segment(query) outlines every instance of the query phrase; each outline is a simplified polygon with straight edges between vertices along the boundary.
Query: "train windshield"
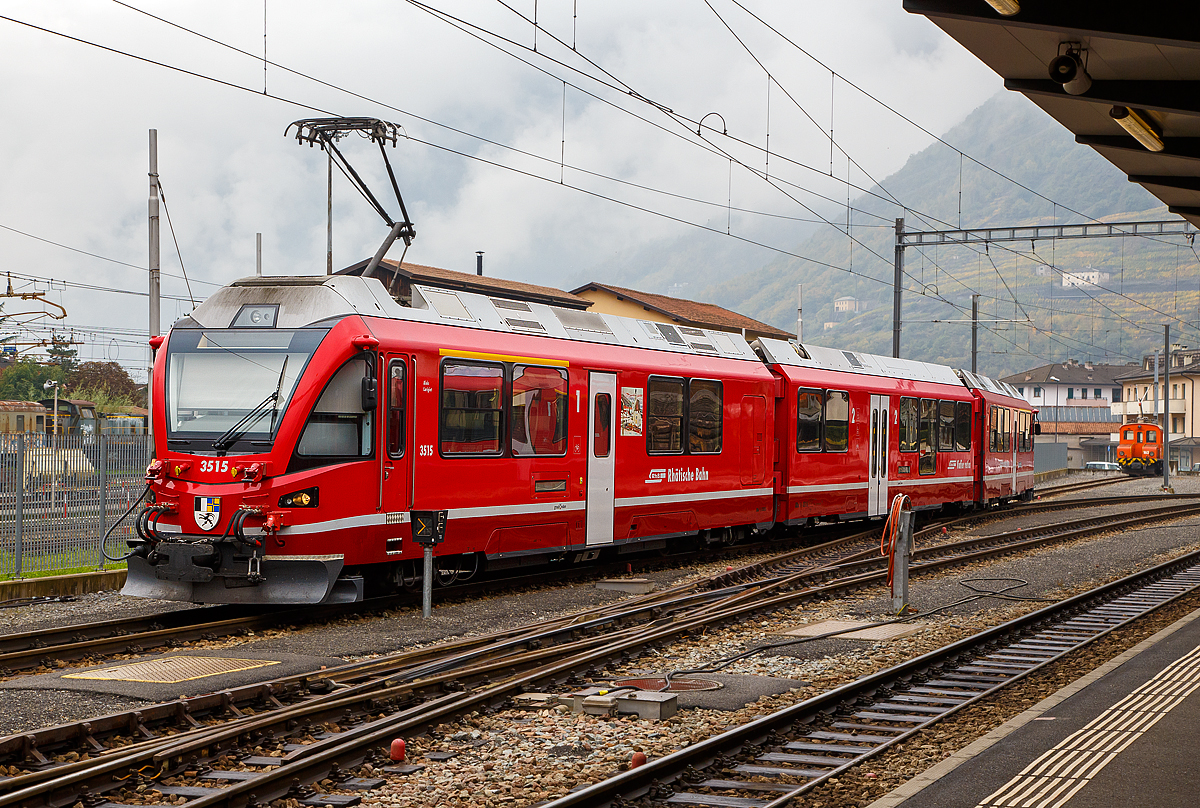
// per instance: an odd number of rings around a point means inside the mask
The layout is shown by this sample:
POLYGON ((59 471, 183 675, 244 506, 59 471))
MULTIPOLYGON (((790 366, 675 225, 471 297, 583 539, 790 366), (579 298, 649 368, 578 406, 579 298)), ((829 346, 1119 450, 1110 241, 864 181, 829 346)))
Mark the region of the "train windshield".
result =
POLYGON ((222 440, 221 449, 256 452, 270 445, 296 385, 311 356, 327 332, 321 329, 249 329, 193 330, 176 330, 168 341, 166 402, 168 437, 173 446, 209 450, 215 440, 222 440), (249 445, 236 445, 247 440, 249 445))

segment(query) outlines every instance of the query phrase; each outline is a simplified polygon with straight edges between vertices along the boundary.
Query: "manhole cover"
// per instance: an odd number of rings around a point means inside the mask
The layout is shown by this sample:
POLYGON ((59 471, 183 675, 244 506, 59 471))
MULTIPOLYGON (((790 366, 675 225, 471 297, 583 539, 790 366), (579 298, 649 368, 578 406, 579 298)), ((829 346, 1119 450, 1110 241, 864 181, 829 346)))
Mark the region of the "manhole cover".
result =
POLYGON ((68 675, 61 678, 158 683, 175 683, 271 665, 281 664, 277 661, 246 659, 184 656, 175 656, 68 675))
POLYGON ((614 687, 630 687, 645 691, 660 692, 710 691, 719 689, 723 686, 715 681, 691 678, 671 678, 669 688, 665 677, 642 677, 638 678, 617 680, 613 682, 614 687))

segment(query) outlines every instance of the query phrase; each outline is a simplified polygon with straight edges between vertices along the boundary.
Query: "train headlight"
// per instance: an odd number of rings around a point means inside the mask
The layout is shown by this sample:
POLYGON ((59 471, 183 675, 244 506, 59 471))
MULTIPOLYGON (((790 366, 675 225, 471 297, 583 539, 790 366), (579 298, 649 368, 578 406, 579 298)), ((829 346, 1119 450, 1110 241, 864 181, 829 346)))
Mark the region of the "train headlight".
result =
POLYGON ((279 506, 285 508, 308 508, 317 507, 319 503, 319 490, 316 486, 311 488, 281 496, 279 500, 279 506))
POLYGON ((258 305, 243 305, 229 326, 232 328, 242 327, 273 328, 277 324, 279 304, 262 304, 258 305))

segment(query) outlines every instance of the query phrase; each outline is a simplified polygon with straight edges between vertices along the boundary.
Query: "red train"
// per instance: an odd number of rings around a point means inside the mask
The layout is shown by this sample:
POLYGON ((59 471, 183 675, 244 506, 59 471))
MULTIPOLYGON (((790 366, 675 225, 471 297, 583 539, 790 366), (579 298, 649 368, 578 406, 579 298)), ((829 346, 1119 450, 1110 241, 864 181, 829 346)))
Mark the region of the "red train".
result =
POLYGON ((786 526, 884 515, 894 493, 907 493, 916 508, 979 507, 1032 496, 1034 413, 1010 385, 946 367, 766 339, 751 344, 732 334, 415 286, 412 308, 398 305, 375 278, 248 278, 221 289, 159 340, 152 387, 157 455, 148 475, 155 500, 136 519, 140 540, 130 558, 125 594, 196 602, 307 603, 353 600, 415 580, 422 552, 410 529, 411 511, 446 511, 445 539, 435 550, 442 580, 480 569, 593 560, 596 556, 659 549, 680 538, 720 543, 786 526))

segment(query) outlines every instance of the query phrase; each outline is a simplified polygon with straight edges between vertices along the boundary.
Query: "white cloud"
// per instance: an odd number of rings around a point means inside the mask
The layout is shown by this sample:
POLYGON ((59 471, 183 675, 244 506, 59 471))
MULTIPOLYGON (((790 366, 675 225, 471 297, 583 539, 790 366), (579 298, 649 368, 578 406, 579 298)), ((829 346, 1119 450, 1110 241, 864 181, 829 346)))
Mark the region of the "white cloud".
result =
MULTIPOLYGON (((803 209, 742 169, 700 148, 693 133, 656 109, 525 52, 522 57, 662 127, 658 128, 568 87, 564 136, 563 84, 400 1, 368 0, 338 3, 268 3, 269 56, 279 62, 385 103, 546 158, 528 158, 271 68, 270 92, 341 114, 376 116, 402 123, 410 135, 554 180, 544 182, 409 141, 391 152, 419 235, 407 259, 470 271, 477 248, 487 251, 488 274, 551 283, 607 261, 616 253, 689 232, 686 226, 557 186, 560 152, 570 166, 716 203, 707 207, 565 170, 566 181, 672 216, 722 227, 731 185, 734 206, 804 217, 803 209)), ((323 155, 282 138, 287 122, 316 113, 0 21, 0 102, 7 124, 0 128, 0 223, 133 264, 146 262, 146 140, 149 127, 160 131, 160 173, 192 279, 220 283, 253 272, 254 232, 264 233, 264 261, 269 274, 322 272, 325 262, 325 163, 323 155)), ((767 78, 704 3, 541 0, 539 50, 599 76, 581 57, 587 56, 642 94, 690 118, 720 112, 733 135, 761 147, 766 135, 767 78), (572 24, 579 54, 551 43, 550 32, 572 42, 572 24)), ((756 0, 747 4, 836 71, 938 133, 996 92, 996 77, 924 19, 905 15, 898 2, 775 3, 756 0)), ((819 175, 829 168, 830 75, 725 0, 711 2, 815 120, 815 126, 775 88, 771 95, 771 172, 836 199, 845 199, 845 187, 819 175), (787 165, 782 154, 813 166, 811 171, 787 165)), ((262 64, 108 2, 3 2, 1 14, 261 90, 262 64)), ((833 97, 836 138, 877 179, 893 171, 930 139, 838 81, 833 97)), ((146 275, 0 231, 4 270, 141 291, 146 275)), ((135 5, 257 54, 262 49, 262 6, 256 2, 142 0, 135 5)), ((335 266, 369 257, 386 232, 382 220, 335 174, 335 266)), ((69 324, 130 328, 145 327, 145 298, 67 289, 50 293, 70 310, 69 324)), ((438 7, 527 45, 533 29, 493 0, 440 0, 438 7)), ((395 210, 377 153, 363 141, 345 145, 385 205, 395 210)), ((98 336, 83 355, 131 359, 139 349, 98 336)), ((762 151, 709 138, 759 168, 762 151)), ((168 230, 163 227, 163 270, 178 273, 168 230)), ((732 215, 733 227, 761 233, 758 216, 732 215)), ((164 326, 189 306, 164 300, 164 326)), ((182 280, 166 278, 164 292, 184 295, 182 280)), ((533 0, 511 0, 519 11, 532 16, 533 0)), ((845 158, 835 156, 834 175, 845 177, 845 158)), ((193 283, 199 296, 215 287, 193 283)))

